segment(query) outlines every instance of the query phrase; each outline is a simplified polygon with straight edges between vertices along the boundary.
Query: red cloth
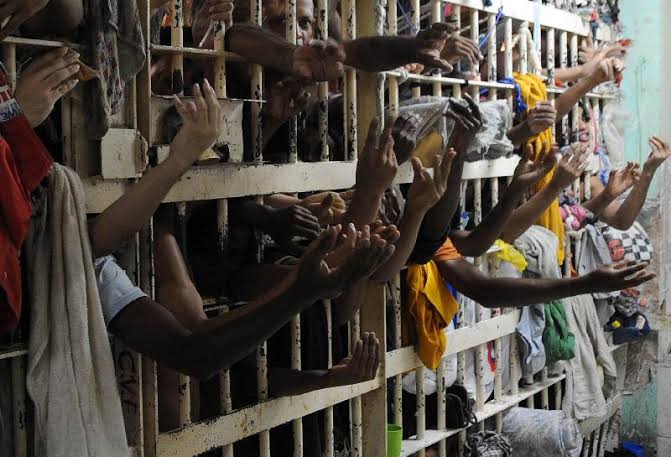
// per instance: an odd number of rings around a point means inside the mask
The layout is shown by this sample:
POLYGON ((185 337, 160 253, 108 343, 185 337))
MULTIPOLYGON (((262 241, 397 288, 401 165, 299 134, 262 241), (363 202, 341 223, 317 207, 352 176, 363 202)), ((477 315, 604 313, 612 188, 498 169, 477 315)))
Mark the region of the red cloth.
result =
POLYGON ((20 318, 22 298, 19 252, 27 234, 31 213, 31 204, 30 195, 46 175, 52 164, 52 160, 45 148, 22 113, 7 84, 5 75, 0 70, 0 147, 0 181, 2 188, 0 195, 0 287, 6 296, 0 293, 0 333, 15 328, 20 318))

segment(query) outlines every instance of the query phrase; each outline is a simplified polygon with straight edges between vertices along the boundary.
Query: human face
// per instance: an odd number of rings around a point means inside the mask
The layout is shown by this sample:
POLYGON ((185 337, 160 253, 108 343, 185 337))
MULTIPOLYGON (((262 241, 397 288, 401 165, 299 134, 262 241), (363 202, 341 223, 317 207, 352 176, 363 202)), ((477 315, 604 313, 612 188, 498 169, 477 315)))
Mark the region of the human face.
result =
MULTIPOLYGON (((312 0, 296 0, 297 28, 297 40, 299 45, 306 44, 312 40, 314 35, 314 6, 312 0)), ((264 26, 279 35, 285 36, 286 30, 285 0, 264 0, 264 26)))

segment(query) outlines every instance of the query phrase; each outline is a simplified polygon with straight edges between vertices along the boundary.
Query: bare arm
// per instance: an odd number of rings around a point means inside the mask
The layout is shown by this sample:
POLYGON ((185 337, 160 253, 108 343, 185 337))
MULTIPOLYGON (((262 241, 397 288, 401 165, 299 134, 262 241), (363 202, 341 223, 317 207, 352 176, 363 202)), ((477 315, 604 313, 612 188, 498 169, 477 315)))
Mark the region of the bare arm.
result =
POLYGON ((585 148, 574 145, 571 152, 563 157, 557 164, 552 180, 543 188, 537 192, 524 204, 515 210, 507 225, 501 235, 501 239, 510 244, 536 222, 543 213, 557 197, 560 192, 580 177, 586 166, 589 155, 585 148))
POLYGON ((619 74, 624 70, 624 66, 620 60, 616 58, 610 58, 604 60, 596 67, 594 71, 587 76, 579 80, 571 87, 557 98, 555 105, 557 113, 557 118, 559 119, 568 114, 579 101, 584 96, 595 87, 602 83, 616 79, 619 74))
POLYGON ((170 156, 162 163, 148 172, 134 185, 90 224, 89 231, 94 256, 98 257, 111 253, 125 243, 147 223, 174 184, 200 155, 213 144, 218 135, 220 124, 220 109, 213 90, 205 79, 203 98, 199 85, 194 85, 194 102, 190 101, 185 104, 176 99, 176 105, 184 123, 171 145, 170 156))
POLYGON ((209 329, 191 333, 165 308, 148 298, 139 299, 128 306, 114 318, 110 325, 110 331, 131 348, 152 358, 161 364, 186 374, 200 378, 206 378, 223 368, 229 367, 243 358, 290 320, 292 316, 300 312, 312 304, 314 299, 297 287, 293 286, 275 298, 267 302, 258 301, 218 318, 208 320, 209 329))
POLYGON ((581 277, 556 279, 490 278, 464 259, 458 259, 438 262, 438 267, 444 279, 462 293, 475 301, 488 308, 501 307, 515 307, 548 302, 566 297, 591 293, 618 290, 648 281, 653 278, 654 274, 644 270, 646 264, 605 266, 594 272, 581 277))

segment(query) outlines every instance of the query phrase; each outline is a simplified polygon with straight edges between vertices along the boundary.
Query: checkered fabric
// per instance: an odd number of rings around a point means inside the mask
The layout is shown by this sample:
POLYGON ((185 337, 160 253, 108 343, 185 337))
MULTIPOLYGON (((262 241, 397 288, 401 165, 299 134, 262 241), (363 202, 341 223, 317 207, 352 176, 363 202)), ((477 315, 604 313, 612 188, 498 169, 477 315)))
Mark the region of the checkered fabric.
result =
POLYGON ((653 249, 647 234, 639 224, 635 223, 631 228, 626 231, 622 231, 609 227, 604 229, 603 234, 611 253, 612 260, 615 262, 624 261, 637 261, 650 262, 652 258, 653 249))

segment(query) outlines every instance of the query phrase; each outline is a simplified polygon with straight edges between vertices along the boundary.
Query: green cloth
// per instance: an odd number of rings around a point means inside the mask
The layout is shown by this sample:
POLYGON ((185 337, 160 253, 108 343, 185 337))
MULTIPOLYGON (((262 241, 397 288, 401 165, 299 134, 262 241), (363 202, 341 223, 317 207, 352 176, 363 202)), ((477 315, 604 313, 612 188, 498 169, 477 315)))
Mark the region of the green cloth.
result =
POLYGON ((570 330, 564 308, 564 304, 560 301, 555 301, 545 305, 545 329, 543 335, 543 340, 548 364, 561 360, 569 360, 575 357, 575 336, 570 330))

